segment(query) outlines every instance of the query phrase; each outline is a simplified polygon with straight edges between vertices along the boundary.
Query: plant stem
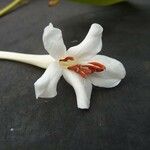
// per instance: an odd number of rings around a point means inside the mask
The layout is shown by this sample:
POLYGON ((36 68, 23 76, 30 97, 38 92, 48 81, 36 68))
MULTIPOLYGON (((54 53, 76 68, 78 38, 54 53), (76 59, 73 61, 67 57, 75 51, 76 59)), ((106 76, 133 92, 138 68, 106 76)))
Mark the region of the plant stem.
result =
POLYGON ((19 4, 22 4, 26 1, 24 0, 15 0, 10 3, 5 7, 1 10, 0 11, 0 17, 6 14, 17 7, 19 4))

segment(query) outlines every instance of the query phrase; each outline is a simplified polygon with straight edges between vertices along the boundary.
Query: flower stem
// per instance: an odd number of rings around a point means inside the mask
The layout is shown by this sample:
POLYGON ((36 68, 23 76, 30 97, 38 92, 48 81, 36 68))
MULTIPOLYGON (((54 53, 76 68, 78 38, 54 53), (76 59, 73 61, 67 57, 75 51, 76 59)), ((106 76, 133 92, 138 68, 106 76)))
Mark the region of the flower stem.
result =
POLYGON ((21 5, 27 2, 28 1, 22 0, 14 0, 5 7, 1 10, 0 11, 0 17, 8 13, 14 9, 19 5, 21 5))
POLYGON ((20 62, 29 64, 42 68, 46 69, 51 62, 55 60, 49 55, 39 55, 25 54, 21 53, 11 52, 0 51, 0 59, 7 60, 17 61, 20 62))

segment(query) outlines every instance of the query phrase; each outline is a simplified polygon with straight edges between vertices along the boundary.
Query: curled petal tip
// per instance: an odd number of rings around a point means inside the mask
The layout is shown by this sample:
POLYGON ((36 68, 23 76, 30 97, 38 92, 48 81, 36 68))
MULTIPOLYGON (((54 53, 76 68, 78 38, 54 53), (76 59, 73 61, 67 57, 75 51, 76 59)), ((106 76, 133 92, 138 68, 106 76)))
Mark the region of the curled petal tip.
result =
POLYGON ((90 31, 92 32, 89 32, 93 35, 94 33, 95 35, 100 34, 103 32, 103 27, 100 25, 96 23, 93 23, 91 26, 90 31))
POLYGON ((49 23, 49 27, 53 27, 53 24, 51 23, 49 23))
POLYGON ((44 30, 43 37, 43 41, 44 47, 47 51, 53 58, 57 60, 62 56, 63 56, 66 51, 66 45, 65 47, 64 43, 61 30, 57 28, 53 27, 52 23, 50 23, 44 30))

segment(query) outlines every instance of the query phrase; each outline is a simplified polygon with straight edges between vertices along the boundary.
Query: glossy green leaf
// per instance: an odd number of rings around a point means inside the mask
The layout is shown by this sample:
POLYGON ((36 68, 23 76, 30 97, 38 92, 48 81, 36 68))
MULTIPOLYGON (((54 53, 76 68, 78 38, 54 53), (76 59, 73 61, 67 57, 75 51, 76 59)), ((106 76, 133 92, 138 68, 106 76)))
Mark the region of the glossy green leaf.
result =
POLYGON ((70 0, 73 1, 83 3, 85 3, 92 4, 105 6, 114 4, 125 1, 126 0, 70 0))

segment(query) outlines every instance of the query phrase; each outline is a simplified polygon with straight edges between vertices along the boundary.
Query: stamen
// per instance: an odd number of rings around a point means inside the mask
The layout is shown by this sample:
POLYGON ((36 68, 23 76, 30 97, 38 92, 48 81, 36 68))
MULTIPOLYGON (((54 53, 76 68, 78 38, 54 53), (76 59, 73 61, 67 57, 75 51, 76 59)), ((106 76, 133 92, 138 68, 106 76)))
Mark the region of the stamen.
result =
POLYGON ((94 65, 95 69, 97 66, 99 70, 100 68, 102 71, 106 69, 106 68, 103 64, 96 62, 91 62, 88 64, 90 64, 94 65))
POLYGON ((60 61, 64 61, 65 62, 69 60, 73 61, 74 59, 75 58, 69 56, 63 59, 58 60, 60 61))
POLYGON ((67 56, 69 57, 66 57, 62 59, 58 60, 60 61, 60 64, 63 68, 68 69, 77 73, 83 77, 84 78, 85 78, 89 75, 95 72, 101 72, 105 70, 106 68, 103 64, 96 62, 90 62, 84 65, 80 64, 78 64, 78 63, 73 57, 67 56))
POLYGON ((91 62, 86 65, 84 65, 78 64, 73 66, 69 66, 67 69, 71 70, 79 74, 84 78, 85 78, 89 75, 95 72, 101 72, 105 70, 105 66, 104 65, 97 62, 91 62))

